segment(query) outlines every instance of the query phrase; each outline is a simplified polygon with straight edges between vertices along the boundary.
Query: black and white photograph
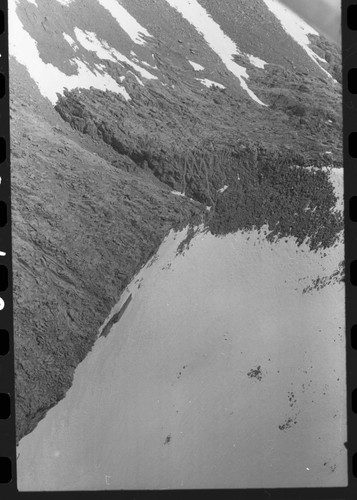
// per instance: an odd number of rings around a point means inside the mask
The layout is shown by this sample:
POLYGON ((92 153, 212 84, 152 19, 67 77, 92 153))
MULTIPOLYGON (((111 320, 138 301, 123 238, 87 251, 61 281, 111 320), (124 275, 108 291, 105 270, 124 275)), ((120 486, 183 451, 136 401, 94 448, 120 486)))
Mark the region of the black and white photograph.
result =
POLYGON ((348 486, 347 447, 345 273, 342 102, 341 0, 8 0, 9 41, 11 176, 17 487, 20 492, 65 491, 320 488, 348 486))

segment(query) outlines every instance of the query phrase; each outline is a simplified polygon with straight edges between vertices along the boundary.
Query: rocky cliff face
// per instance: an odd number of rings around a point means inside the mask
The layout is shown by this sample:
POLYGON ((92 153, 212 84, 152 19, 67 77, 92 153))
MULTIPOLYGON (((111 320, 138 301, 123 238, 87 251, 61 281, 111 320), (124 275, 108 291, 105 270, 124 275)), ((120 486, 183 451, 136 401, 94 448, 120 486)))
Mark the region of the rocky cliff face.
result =
POLYGON ((216 2, 212 0, 193 1, 200 16, 190 21, 174 0, 108 2, 93 0, 89 10, 87 1, 16 0, 11 11, 11 112, 17 415, 18 440, 33 429, 49 408, 61 399, 71 384, 74 369, 90 350, 99 329, 132 277, 153 255, 169 230, 203 222, 214 235, 268 226, 271 238, 295 237, 299 243, 307 241, 312 251, 333 246, 342 228, 342 215, 334 210, 336 199, 327 170, 342 167, 340 59, 336 46, 311 32, 306 48, 287 34, 278 18, 262 0, 216 2), (213 19, 236 48, 228 62, 198 24, 203 19, 213 19), (20 49, 29 50, 27 61, 20 49))
POLYGON ((182 227, 200 217, 202 205, 173 195, 167 187, 148 175, 134 173, 129 170, 136 165, 131 161, 99 146, 89 146, 78 134, 74 133, 48 108, 48 121, 36 114, 36 98, 31 102, 21 100, 19 85, 30 84, 22 70, 13 63, 12 96, 11 110, 12 116, 12 164, 14 279, 16 346, 17 427, 18 438, 31 431, 47 410, 59 400, 70 386, 74 370, 87 353, 96 337, 100 326, 137 270, 148 261, 167 232, 173 227, 182 227), (15 68, 23 78, 17 82, 15 68))

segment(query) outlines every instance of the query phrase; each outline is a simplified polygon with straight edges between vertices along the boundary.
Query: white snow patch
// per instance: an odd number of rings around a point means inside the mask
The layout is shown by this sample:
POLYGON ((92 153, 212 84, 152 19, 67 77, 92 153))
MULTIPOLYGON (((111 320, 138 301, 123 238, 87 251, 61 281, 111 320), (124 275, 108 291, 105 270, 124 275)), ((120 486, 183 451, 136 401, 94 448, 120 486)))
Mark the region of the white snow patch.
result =
POLYGON ((136 44, 145 45, 146 43, 142 36, 151 37, 152 35, 142 26, 138 23, 134 17, 130 15, 124 7, 119 4, 117 0, 97 0, 105 9, 109 11, 112 16, 113 16, 120 26, 136 44))
POLYGON ((132 60, 137 63, 139 63, 140 62, 137 56, 134 51, 130 51, 130 55, 132 56, 132 60))
POLYGON ((196 201, 192 198, 187 198, 186 194, 179 191, 177 191, 173 190, 172 192, 171 190, 171 194, 182 197, 184 197, 193 202, 196 201))
POLYGON ((182 255, 177 255, 178 246, 186 237, 186 231, 171 233, 161 246, 157 255, 135 276, 115 308, 118 312, 131 294, 132 299, 118 323, 114 325, 106 338, 100 337, 86 358, 76 369, 73 384, 63 400, 50 410, 34 430, 19 442, 18 485, 20 490, 56 490, 240 488, 314 487, 345 486, 347 482, 346 424, 344 285, 338 282, 304 294, 303 289, 318 277, 331 275, 343 259, 343 246, 315 252, 289 238, 269 244, 264 231, 253 231, 218 237, 199 231, 182 255), (336 467, 334 474, 322 463, 329 462, 336 467))
POLYGON ((110 75, 102 74, 95 70, 91 71, 85 63, 78 59, 73 59, 77 66, 78 74, 68 76, 62 72, 56 67, 50 63, 44 63, 40 56, 37 43, 24 28, 16 12, 17 4, 19 0, 12 0, 9 4, 9 50, 11 55, 20 63, 26 67, 30 75, 36 83, 43 96, 48 98, 52 104, 56 103, 58 98, 57 93, 62 94, 65 88, 70 90, 76 88, 88 88, 93 87, 102 90, 109 90, 120 94, 125 99, 129 101, 130 97, 126 90, 117 83, 110 75))
POLYGON ((76 0, 55 0, 59 3, 63 5, 66 5, 67 6, 74 2, 76 0))
POLYGON ((171 194, 173 194, 177 196, 186 197, 185 193, 181 193, 183 192, 173 190, 172 192, 171 190, 171 194))
POLYGON ((221 28, 212 18, 204 8, 199 4, 197 0, 166 0, 169 4, 179 12, 186 20, 192 24, 195 28, 204 38, 212 50, 218 55, 229 71, 233 73, 238 79, 242 88, 246 91, 253 100, 263 106, 267 106, 249 88, 246 81, 249 77, 246 68, 234 62, 233 55, 243 55, 233 41, 225 34, 221 28))
POLYGON ((104 40, 99 40, 97 36, 94 32, 84 31, 76 27, 74 30, 77 40, 85 49, 96 53, 97 57, 104 60, 109 60, 113 62, 126 63, 139 73, 143 78, 150 79, 157 79, 157 77, 128 58, 112 47, 104 40))
POLYGON ((268 64, 268 63, 260 58, 252 55, 247 54, 247 56, 251 64, 258 68, 263 69, 266 67, 264 66, 268 64))
POLYGON ((269 9, 277 18, 280 22, 285 32, 293 38, 304 50, 313 61, 318 65, 321 70, 337 83, 336 81, 326 69, 318 63, 320 62, 326 62, 325 60, 313 51, 310 47, 310 41, 307 35, 315 35, 319 36, 319 33, 302 19, 294 12, 277 0, 263 0, 269 9))
POLYGON ((218 192, 221 193, 225 192, 228 188, 228 185, 224 185, 222 188, 218 189, 218 192))
POLYGON ((214 86, 220 88, 220 89, 224 89, 227 88, 223 85, 214 81, 210 80, 206 78, 202 79, 198 78, 195 79, 199 81, 203 84, 203 85, 209 88, 214 87, 214 86))
POLYGON ((158 69, 156 65, 154 66, 150 65, 149 63, 145 61, 141 61, 140 64, 144 65, 153 69, 158 69))
POLYGON ((195 70, 196 71, 201 71, 205 69, 204 67, 197 63, 190 60, 189 61, 189 62, 191 65, 195 70))
POLYGON ((144 86, 144 84, 136 74, 131 71, 128 71, 128 73, 130 73, 134 76, 138 83, 142 86, 144 86))
POLYGON ((113 62, 118 62, 118 60, 113 53, 115 49, 111 48, 105 41, 99 40, 94 32, 83 31, 77 27, 74 28, 75 35, 78 41, 82 47, 89 51, 94 52, 101 59, 105 60, 109 60, 113 62))
POLYGON ((73 50, 77 51, 79 49, 78 46, 75 41, 71 36, 66 33, 63 33, 63 37, 68 44, 73 48, 73 50))

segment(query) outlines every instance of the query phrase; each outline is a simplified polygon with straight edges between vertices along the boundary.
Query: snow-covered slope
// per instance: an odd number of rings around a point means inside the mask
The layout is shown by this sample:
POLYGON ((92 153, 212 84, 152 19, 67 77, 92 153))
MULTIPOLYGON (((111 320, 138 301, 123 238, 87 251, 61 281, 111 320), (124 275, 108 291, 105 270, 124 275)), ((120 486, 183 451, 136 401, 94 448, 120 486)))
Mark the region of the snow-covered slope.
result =
POLYGON ((264 0, 264 1, 268 7, 280 21, 283 28, 305 51, 312 60, 330 77, 332 77, 320 63, 326 63, 325 59, 321 57, 312 50, 310 46, 310 41, 307 35, 312 35, 319 36, 319 33, 300 18, 287 7, 282 5, 278 0, 264 0))
MULTIPOLYGON (((90 0, 85 6, 77 0, 49 2, 45 0, 32 1, 24 0, 15 0, 9 3, 10 37, 10 54, 27 67, 43 95, 54 104, 57 100, 57 93, 63 93, 64 88, 94 88, 116 92, 129 99, 127 91, 120 78, 113 76, 109 67, 99 65, 104 59, 118 63, 123 77, 129 69, 121 64, 126 63, 144 78, 156 78, 142 68, 143 63, 152 63, 152 49, 158 40, 163 41, 167 33, 161 33, 164 19, 175 19, 175 30, 185 30, 196 46, 194 52, 198 51, 210 59, 209 72, 223 75, 222 86, 228 80, 233 86, 235 78, 242 89, 242 95, 248 96, 259 105, 265 105, 250 87, 249 69, 257 67, 263 70, 266 64, 275 64, 282 58, 279 53, 270 53, 267 59, 261 57, 264 34, 260 34, 259 40, 250 44, 250 53, 240 49, 240 33, 236 39, 231 38, 214 18, 216 5, 212 2, 200 4, 197 0, 159 0, 146 6, 143 1, 140 9, 137 1, 120 3, 116 0, 90 0), (51 18, 57 21, 57 28, 45 26, 51 18), (133 55, 133 50, 139 50, 143 58, 138 61, 133 55), (238 56, 245 63, 239 64, 233 56, 238 56), (39 23, 43 17, 42 30, 34 23, 39 23), (93 12, 92 19, 88 23, 89 11, 93 12), (110 41, 101 35, 110 33, 110 41), (180 15, 174 17, 173 9, 180 15), (124 46, 127 54, 120 52, 124 46), (50 9, 51 16, 44 16, 50 9), (144 25, 151 25, 152 31, 144 25)), ((331 76, 323 65, 326 61, 312 50, 307 34, 318 35, 315 31, 275 0, 255 0, 261 10, 268 7, 276 17, 278 37, 282 37, 284 30, 302 47, 305 52, 318 66, 321 72, 331 76)), ((249 11, 238 13, 246 23, 252 22, 249 11)), ((301 65, 304 61, 300 53, 295 58, 301 65)), ((156 76, 165 82, 165 73, 156 76)), ((187 77, 192 79, 192 74, 187 77)))

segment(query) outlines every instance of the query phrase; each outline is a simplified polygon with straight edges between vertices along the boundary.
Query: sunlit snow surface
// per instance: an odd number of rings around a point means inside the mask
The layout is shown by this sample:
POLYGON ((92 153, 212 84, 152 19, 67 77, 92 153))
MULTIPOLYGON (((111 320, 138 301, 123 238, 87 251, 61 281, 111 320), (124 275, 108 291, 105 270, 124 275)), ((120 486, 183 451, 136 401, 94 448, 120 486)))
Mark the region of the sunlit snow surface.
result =
POLYGON ((260 58, 250 55, 248 55, 248 58, 251 64, 263 70, 268 63, 266 62, 260 58))
POLYGON ((170 194, 173 194, 177 196, 185 197, 186 196, 185 193, 183 193, 179 191, 174 190, 170 192, 172 193, 170 194))
POLYGON ((225 89, 226 87, 223 85, 214 81, 210 80, 206 78, 202 79, 196 78, 196 80, 200 81, 203 85, 209 88, 213 87, 217 87, 221 89, 225 89))
POLYGON ((191 65, 195 70, 196 71, 201 71, 205 69, 204 67, 197 63, 190 60, 189 61, 189 62, 191 65))
POLYGON ((144 65, 153 69, 158 69, 156 65, 154 66, 145 61, 141 61, 140 64, 144 65))
POLYGON ((136 44, 144 45, 146 43, 142 35, 147 37, 151 37, 150 33, 142 26, 137 22, 135 18, 130 15, 123 6, 121 6, 118 0, 97 0, 102 6, 110 12, 110 13, 116 20, 120 26, 136 44))
POLYGON ((246 91, 253 100, 262 105, 266 106, 247 85, 247 81, 249 78, 246 68, 233 61, 233 55, 243 55, 234 42, 225 34, 221 28, 201 5, 195 0, 167 0, 165 1, 178 11, 204 38, 213 51, 218 55, 229 71, 235 75, 238 79, 242 88, 246 91))
MULTIPOLYGON (((306 244, 298 246, 293 237, 267 242, 266 228, 216 238, 201 227, 186 249, 179 253, 187 231, 171 232, 156 254, 131 282, 112 312, 118 312, 131 294, 131 301, 117 324, 113 326, 107 337, 100 337, 87 357, 76 369, 74 383, 64 399, 50 411, 31 434, 22 439, 18 448, 18 478, 20 490, 60 490, 194 488, 321 487, 346 485, 346 450, 343 444, 346 439, 345 387, 344 284, 335 280, 317 290, 314 283, 332 275, 343 260, 343 244, 312 253, 306 244)), ((342 199, 342 170, 330 173, 336 194, 342 199)))
POLYGON ((108 60, 115 62, 126 63, 138 72, 139 72, 142 77, 148 79, 157 79, 157 77, 153 75, 148 71, 129 59, 114 48, 110 47, 108 43, 103 40, 99 40, 97 36, 94 32, 84 31, 76 27, 74 30, 76 37, 78 41, 82 46, 84 48, 89 51, 95 52, 97 56, 101 59, 108 60))
POLYGON ((76 0, 55 0, 59 3, 63 5, 67 6, 74 2, 76 0))
POLYGON ((63 33, 63 37, 72 48, 76 51, 78 50, 78 46, 75 41, 71 36, 66 33, 63 33))
POLYGON ((286 33, 292 37, 305 51, 312 60, 319 66, 321 70, 331 78, 333 78, 331 75, 319 62, 327 62, 310 48, 310 41, 307 35, 319 35, 319 33, 309 25, 290 9, 276 0, 263 0, 271 12, 277 17, 286 33))
POLYGON ((94 70, 90 70, 84 62, 78 59, 73 58, 72 60, 77 66, 77 74, 69 76, 62 72, 56 67, 50 63, 45 63, 41 58, 36 42, 24 28, 16 12, 17 5, 20 0, 13 0, 9 2, 9 53, 20 63, 26 67, 30 75, 36 83, 43 96, 48 98, 52 104, 56 103, 58 98, 57 93, 62 94, 65 88, 70 90, 76 88, 88 88, 93 87, 102 90, 110 90, 119 94, 127 100, 131 98, 126 90, 115 81, 110 75, 94 70))

